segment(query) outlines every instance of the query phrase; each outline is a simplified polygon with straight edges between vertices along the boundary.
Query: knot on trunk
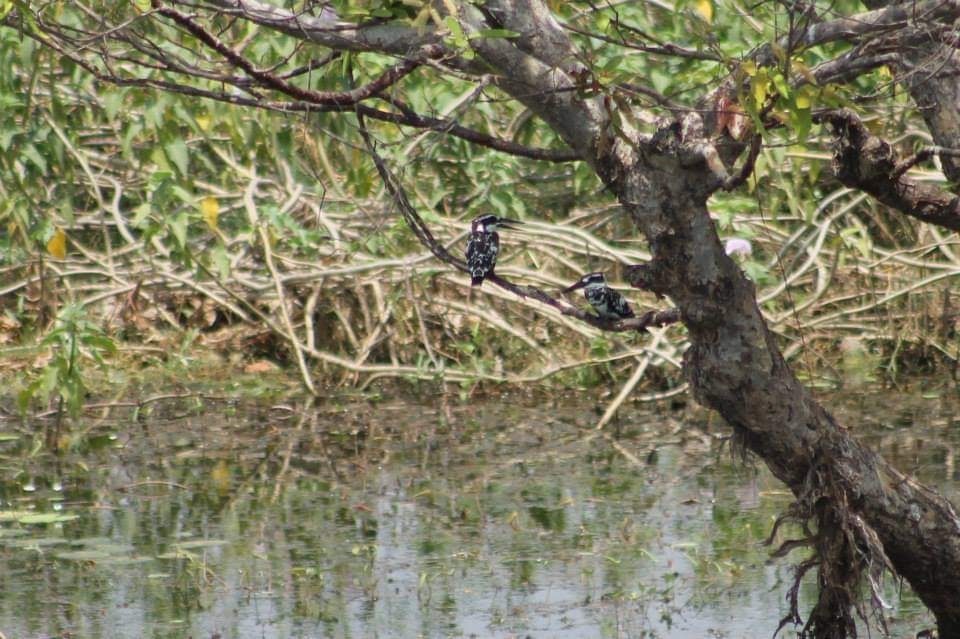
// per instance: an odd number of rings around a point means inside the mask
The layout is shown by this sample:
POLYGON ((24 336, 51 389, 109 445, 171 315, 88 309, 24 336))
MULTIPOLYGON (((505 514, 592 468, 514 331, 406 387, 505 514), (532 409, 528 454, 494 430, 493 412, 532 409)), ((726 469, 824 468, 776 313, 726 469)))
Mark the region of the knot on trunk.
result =
POLYGON ((834 173, 842 183, 860 185, 869 182, 888 182, 895 172, 897 161, 893 148, 889 143, 871 133, 856 114, 852 110, 845 108, 821 114, 818 118, 829 126, 836 137, 832 169, 834 173))

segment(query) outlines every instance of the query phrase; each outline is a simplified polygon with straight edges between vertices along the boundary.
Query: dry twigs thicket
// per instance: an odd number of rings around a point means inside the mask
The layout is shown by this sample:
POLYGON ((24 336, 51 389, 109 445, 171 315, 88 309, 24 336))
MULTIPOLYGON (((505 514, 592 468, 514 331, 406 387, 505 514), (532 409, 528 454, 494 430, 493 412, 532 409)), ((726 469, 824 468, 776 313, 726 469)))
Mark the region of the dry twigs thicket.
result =
MULTIPOLYGON (((635 399, 657 399, 685 391, 679 370, 686 343, 682 326, 653 327, 649 333, 608 333, 550 305, 491 284, 472 290, 467 277, 437 259, 414 238, 376 174, 350 116, 283 112, 284 106, 222 91, 205 96, 234 104, 196 101, 186 85, 165 87, 130 79, 126 88, 92 79, 79 54, 47 55, 36 44, 6 28, 0 52, 10 73, 1 91, 29 98, 12 102, 0 129, 4 149, 0 220, 8 228, 0 261, 0 338, 9 351, 46 335, 65 304, 77 305, 116 342, 161 360, 186 340, 210 349, 288 363, 310 390, 333 384, 367 385, 381 378, 474 382, 593 384, 617 375, 626 380, 619 398, 643 382, 648 390, 635 399)), ((834 385, 854 367, 868 377, 898 373, 905 364, 955 367, 957 310, 948 284, 960 271, 956 236, 906 218, 829 177, 831 139, 810 137, 804 150, 767 143, 760 151, 748 193, 717 193, 710 206, 723 236, 749 239, 754 253, 738 260, 757 284, 765 315, 811 382, 834 385)), ((398 127, 415 121, 413 111, 385 93, 380 98, 406 115, 394 123, 370 122, 380 149, 436 238, 454 255, 462 254, 471 217, 490 211, 525 219, 523 230, 504 235, 499 275, 553 296, 584 272, 603 269, 642 312, 669 308, 669 301, 626 287, 626 267, 649 260, 645 246, 632 238, 634 233, 616 201, 564 150, 527 147, 514 140, 550 146, 544 132, 524 130, 530 114, 519 108, 511 120, 486 122, 496 135, 480 134, 466 107, 482 110, 488 88, 483 82, 451 96, 422 131, 398 127), (473 147, 438 130, 494 148, 473 147)), ((431 57, 386 69, 350 95, 405 77, 431 57)), ((336 53, 292 72, 263 76, 282 89, 294 75, 338 63, 336 53)), ((902 149, 931 142, 903 112, 902 149)), ((941 173, 910 165, 910 177, 939 183, 941 173)), ((188 31, 193 24, 187 16, 165 8, 188 31)), ((122 54, 114 52, 115 71, 126 63, 122 54)), ((565 301, 585 309, 579 295, 565 301)), ((348 96, 319 92, 326 100, 348 96)))

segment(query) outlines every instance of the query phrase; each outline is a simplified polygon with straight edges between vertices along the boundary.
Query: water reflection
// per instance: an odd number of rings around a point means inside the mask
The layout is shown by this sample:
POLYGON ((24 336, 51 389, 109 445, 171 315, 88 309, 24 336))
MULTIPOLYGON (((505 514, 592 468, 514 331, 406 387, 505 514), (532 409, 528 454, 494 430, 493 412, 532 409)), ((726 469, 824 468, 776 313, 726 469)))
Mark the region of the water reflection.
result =
MULTIPOLYGON (((625 416, 622 437, 615 442, 589 429, 594 414, 565 399, 545 408, 492 399, 479 405, 356 402, 299 410, 214 405, 207 413, 173 418, 158 413, 142 422, 92 422, 76 450, 57 461, 34 455, 27 435, 0 440, 4 478, 0 486, 0 628, 7 637, 370 637, 769 637, 784 613, 793 560, 771 561, 762 541, 791 498, 766 471, 734 460, 705 414, 634 413, 625 416)), ((873 414, 862 405, 843 408, 841 417, 900 466, 955 497, 959 489, 953 460, 960 438, 951 407, 928 399, 873 414)), ((915 599, 890 585, 894 636, 904 636, 930 622, 915 599)))

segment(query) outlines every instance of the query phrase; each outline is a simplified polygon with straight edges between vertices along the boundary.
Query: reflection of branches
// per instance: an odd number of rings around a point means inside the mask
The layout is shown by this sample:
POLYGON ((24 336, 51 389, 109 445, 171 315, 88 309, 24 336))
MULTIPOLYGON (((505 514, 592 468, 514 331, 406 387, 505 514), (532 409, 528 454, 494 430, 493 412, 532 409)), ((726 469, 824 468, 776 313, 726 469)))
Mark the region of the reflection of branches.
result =
MULTIPOLYGON (((678 322, 681 318, 678 309, 670 309, 663 311, 649 311, 640 317, 621 320, 608 320, 576 308, 558 300, 536 287, 518 285, 495 274, 490 274, 486 280, 521 297, 528 297, 555 308, 564 315, 574 317, 602 330, 611 331, 644 331, 650 326, 662 326, 678 322)), ((366 128, 362 114, 358 112, 359 130, 369 152, 384 183, 408 225, 416 236, 437 258, 463 272, 468 274, 469 270, 464 261, 450 253, 435 237, 411 204, 401 184, 376 151, 373 141, 366 128)))

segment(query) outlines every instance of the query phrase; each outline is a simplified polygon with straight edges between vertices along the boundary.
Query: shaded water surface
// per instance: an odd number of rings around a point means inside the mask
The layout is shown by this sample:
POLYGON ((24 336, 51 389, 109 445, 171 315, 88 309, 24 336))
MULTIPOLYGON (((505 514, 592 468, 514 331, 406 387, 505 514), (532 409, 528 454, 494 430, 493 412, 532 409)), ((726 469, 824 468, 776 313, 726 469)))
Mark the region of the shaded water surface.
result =
MULTIPOLYGON (((595 408, 569 399, 534 401, 492 397, 467 403, 441 397, 430 403, 345 401, 318 406, 258 407, 219 404, 167 407, 146 418, 76 425, 75 449, 56 461, 34 452, 30 435, 15 421, 0 422, 0 631, 6 637, 245 637, 770 637, 787 610, 785 598, 799 553, 774 561, 763 541, 791 498, 765 469, 735 459, 724 439, 727 429, 704 413, 628 412, 608 435, 594 432, 595 408)), ((896 463, 960 502, 960 471, 954 467, 960 431, 941 399, 893 406, 893 398, 840 408, 840 418, 896 463)), ((909 590, 888 582, 885 593, 894 637, 911 636, 931 621, 909 590)), ((800 593, 806 611, 814 589, 807 583, 800 593)))

